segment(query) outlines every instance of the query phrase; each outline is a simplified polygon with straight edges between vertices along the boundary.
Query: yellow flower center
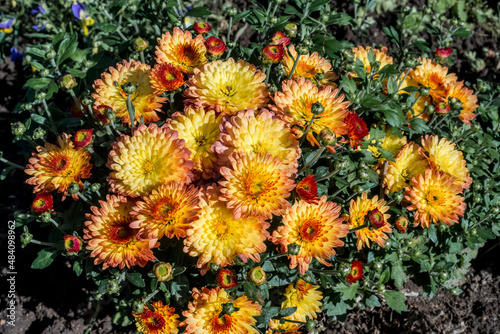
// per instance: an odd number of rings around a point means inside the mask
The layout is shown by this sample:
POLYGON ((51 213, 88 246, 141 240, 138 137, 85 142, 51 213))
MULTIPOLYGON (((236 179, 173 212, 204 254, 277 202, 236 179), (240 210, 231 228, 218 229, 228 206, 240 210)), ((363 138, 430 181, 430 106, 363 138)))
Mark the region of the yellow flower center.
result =
POLYGON ((225 221, 224 220, 217 223, 215 229, 215 234, 216 234, 218 238, 223 239, 228 235, 229 229, 229 224, 225 221))
POLYGON ((401 170, 401 174, 400 172, 402 178, 406 181, 410 180, 409 179, 409 175, 408 168, 404 168, 402 172, 401 170))
POLYGON ((153 173, 151 172, 155 172, 155 164, 150 160, 146 160, 143 165, 142 168, 142 172, 144 176, 148 176, 146 175, 153 173))
POLYGON ((248 176, 245 181, 245 187, 247 191, 247 194, 254 200, 258 200, 259 196, 263 194, 267 189, 266 180, 260 176, 256 176, 254 175, 250 172, 248 176))
POLYGON ((442 194, 432 190, 429 190, 426 194, 425 199, 426 203, 431 206, 437 206, 441 205, 443 201, 443 197, 442 194))
POLYGON ((313 241, 317 238, 321 231, 321 225, 319 221, 315 220, 307 220, 303 225, 301 229, 301 236, 303 241, 307 241, 309 242, 313 241))

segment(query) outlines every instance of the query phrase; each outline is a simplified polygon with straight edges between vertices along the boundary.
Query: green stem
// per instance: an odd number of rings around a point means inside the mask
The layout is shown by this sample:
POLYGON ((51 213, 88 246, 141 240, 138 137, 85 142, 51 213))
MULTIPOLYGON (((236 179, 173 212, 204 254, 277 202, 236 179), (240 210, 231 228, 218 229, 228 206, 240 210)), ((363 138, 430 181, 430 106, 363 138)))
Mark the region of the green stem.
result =
POLYGON ((93 206, 95 206, 95 204, 94 204, 86 197, 80 192, 77 193, 80 198, 85 201, 88 205, 93 206))
POLYGON ((229 43, 230 39, 231 31, 232 33, 233 18, 234 17, 230 16, 229 21, 228 30, 227 32, 226 43, 229 43))
POLYGON ((96 309, 92 318, 85 332, 85 334, 89 334, 90 333, 93 326, 97 318, 98 313, 100 312, 101 306, 101 300, 98 300, 97 302, 96 309))
POLYGON ((428 124, 429 127, 431 127, 431 126, 435 121, 438 117, 439 116, 435 113, 432 118, 428 124))
POLYGON ((40 241, 33 239, 31 239, 30 242, 36 244, 46 246, 55 247, 58 246, 54 243, 40 241))
POLYGON ((8 165, 14 167, 18 169, 25 170, 26 168, 22 166, 5 159, 2 157, 1 156, 0 161, 3 162, 8 165))
POLYGON ((442 122, 447 118, 448 118, 451 113, 452 112, 449 112, 447 113, 438 121, 434 127, 436 130, 442 122))
POLYGON ((155 290, 146 297, 143 302, 145 303, 143 304, 145 304, 156 295, 159 291, 160 290, 155 290))
POLYGON ((365 223, 364 224, 357 227, 349 230, 349 234, 350 233, 363 229, 367 227, 369 227, 369 225, 365 223))
POLYGON ((146 63, 145 60, 144 53, 142 50, 140 53, 141 62, 144 64, 146 63))
POLYGON ((181 0, 177 0, 178 6, 179 7, 178 10, 179 10, 178 14, 181 21, 182 27, 183 25, 183 30, 186 30, 186 26, 184 20, 184 14, 182 8, 182 2, 181 0))
POLYGON ((340 170, 338 169, 335 170, 317 179, 316 178, 316 182, 318 182, 323 180, 328 179, 333 176, 334 176, 340 172, 340 170))
POLYGON ((170 112, 171 112, 170 116, 175 112, 174 107, 174 100, 175 92, 171 91, 173 92, 170 92, 170 112))
POLYGON ((135 108, 132 103, 131 98, 131 94, 127 94, 127 97, 126 104, 130 120, 131 128, 133 128, 135 124, 135 108))
POLYGON ((293 66, 290 72, 288 78, 287 76, 287 80, 290 80, 291 79, 296 68, 298 64, 299 60, 301 56, 300 54, 297 54, 297 56, 295 60, 294 61, 294 62, 293 66))
POLYGON ((45 111, 49 119, 51 131, 52 131, 57 137, 58 133, 56 126, 49 109, 45 99, 42 99, 42 103, 45 111))
POLYGON ((58 223, 52 218, 51 217, 50 222, 64 235, 68 234, 67 233, 61 229, 58 223))
POLYGON ((103 164, 107 163, 105 162, 107 161, 103 161, 105 160, 95 152, 92 147, 88 147, 87 150, 99 161, 103 164))
POLYGON ((298 172, 298 174, 300 174, 306 170, 307 168, 308 167, 313 164, 319 159, 321 155, 324 151, 326 149, 325 147, 321 147, 316 153, 311 160, 304 165, 298 172))
POLYGON ((269 80, 270 76, 270 73, 272 65, 273 64, 269 64, 267 68, 266 69, 266 76, 265 83, 267 84, 269 80))
POLYGON ((307 136, 307 135, 313 124, 316 116, 317 115, 313 114, 310 121, 309 122, 303 135, 300 141, 299 147, 300 146, 301 146, 307 136))
POLYGON ((69 89, 68 91, 70 94, 72 98, 76 104, 80 109, 81 110, 83 115, 87 117, 87 114, 85 110, 82 105, 82 104, 76 96, 76 95, 73 90, 74 89, 69 89))
POLYGON ((308 269, 312 272, 323 274, 334 275, 340 273, 340 271, 332 270, 323 270, 311 268, 308 269))
POLYGON ((330 196, 328 197, 333 198, 348 187, 350 185, 345 185, 345 186, 339 189, 334 193, 330 196))
POLYGON ((289 255, 286 253, 282 254, 279 254, 266 258, 263 262, 267 261, 272 260, 283 257, 289 255))

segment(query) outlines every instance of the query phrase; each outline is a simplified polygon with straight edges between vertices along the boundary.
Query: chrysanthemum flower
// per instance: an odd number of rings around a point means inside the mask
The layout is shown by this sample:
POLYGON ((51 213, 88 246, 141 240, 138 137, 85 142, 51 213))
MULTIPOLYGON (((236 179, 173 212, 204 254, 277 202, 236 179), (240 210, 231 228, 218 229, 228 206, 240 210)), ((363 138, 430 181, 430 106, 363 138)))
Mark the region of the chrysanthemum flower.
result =
POLYGON ((160 185, 172 181, 189 184, 193 176, 192 172, 193 162, 188 160, 191 153, 184 145, 184 140, 178 139, 178 133, 165 126, 159 127, 153 123, 147 127, 143 124, 132 130, 132 136, 122 134, 116 142, 112 144, 112 149, 109 154, 106 166, 112 170, 108 177, 108 181, 113 192, 133 197, 137 197, 147 194, 160 185))
MULTIPOLYGON (((363 63, 365 72, 370 74, 372 70, 371 65, 368 59, 368 55, 370 50, 372 50, 375 56, 376 60, 380 63, 379 70, 383 68, 384 66, 388 65, 393 64, 393 58, 389 56, 383 51, 376 49, 372 48, 369 46, 365 47, 359 46, 352 49, 354 58, 360 59, 363 63)), ((357 77, 357 73, 351 72, 350 75, 352 77, 357 77)), ((377 75, 375 78, 379 76, 377 75)))
POLYGON ((412 204, 406 208, 411 211, 415 211, 414 218, 414 225, 418 227, 419 223, 423 228, 428 228, 431 223, 437 224, 442 222, 448 225, 452 225, 452 223, 458 223, 459 217, 463 217, 466 205, 462 196, 460 196, 462 189, 459 185, 454 184, 455 179, 445 173, 437 171, 433 168, 428 168, 425 174, 425 178, 422 174, 413 179, 411 188, 406 188, 405 199, 412 204))
POLYGON ((460 100, 462 104, 463 109, 458 117, 465 123, 469 125, 471 120, 478 116, 473 112, 478 108, 477 101, 478 101, 477 97, 474 93, 473 90, 469 89, 465 86, 463 81, 454 83, 447 97, 453 98, 454 97, 460 100))
POLYGON ((156 46, 156 51, 155 51, 157 63, 168 63, 179 69, 183 72, 189 74, 193 74, 194 69, 202 66, 207 63, 206 52, 203 35, 198 35, 193 40, 191 32, 182 30, 174 26, 173 35, 169 32, 167 32, 157 39, 159 45, 156 46))
POLYGON ((232 168, 221 167, 220 173, 226 179, 218 182, 222 187, 220 200, 227 201, 227 208, 234 208, 234 218, 260 217, 271 219, 273 215, 282 215, 290 205, 287 199, 295 186, 292 176, 296 173, 296 169, 287 169, 283 168, 280 159, 267 153, 251 154, 248 155, 243 153, 238 152, 233 154, 228 158, 232 168))
POLYGON ((441 58, 444 59, 448 58, 453 52, 453 49, 451 48, 437 48, 435 52, 435 57, 441 58))
POLYGON ((357 261, 353 261, 351 264, 351 273, 349 273, 346 277, 347 282, 351 284, 353 284, 359 280, 363 278, 363 262, 358 260, 357 261))
POLYGON ((160 262, 156 262, 153 268, 153 271, 158 281, 168 281, 172 279, 173 279, 173 275, 174 273, 172 265, 170 263, 160 262))
POLYGON ((344 218, 339 216, 341 207, 332 202, 327 202, 327 197, 323 196, 317 204, 311 204, 304 201, 299 201, 294 204, 292 208, 287 211, 282 220, 284 224, 274 231, 270 239, 273 243, 281 245, 281 252, 284 253, 288 251, 288 245, 295 243, 300 246, 300 252, 296 255, 290 255, 290 268, 292 269, 298 266, 302 275, 308 269, 313 257, 320 262, 328 267, 332 265, 324 260, 328 260, 336 254, 334 248, 343 246, 344 242, 339 239, 348 235, 349 229, 349 225, 343 224, 344 218))
POLYGON ((264 59, 272 63, 276 63, 280 61, 284 58, 285 51, 282 45, 278 44, 279 45, 269 45, 265 47, 264 48, 262 52, 264 59))
POLYGON ((251 334, 258 334, 259 332, 253 327, 256 323, 255 316, 260 315, 262 307, 256 302, 251 300, 244 294, 233 300, 231 296, 223 289, 217 287, 213 289, 202 287, 200 292, 197 288, 193 288, 193 301, 189 302, 188 309, 182 313, 187 318, 178 326, 186 326, 185 333, 188 334, 194 333, 195 334, 238 334, 242 333, 251 334), (232 303, 235 309, 233 313, 220 316, 224 304, 232 303))
POLYGON ((154 311, 150 310, 146 305, 142 312, 133 314, 135 319, 137 330, 145 334, 177 334, 180 321, 179 320, 179 315, 175 314, 175 308, 164 305, 162 301, 151 302, 154 311))
POLYGON ((101 74, 101 79, 96 80, 92 86, 96 92, 91 94, 95 101, 95 106, 105 105, 112 108, 118 118, 121 118, 122 123, 130 124, 131 122, 126 104, 127 95, 120 87, 126 83, 130 83, 138 86, 137 90, 131 94, 132 103, 135 108, 135 121, 141 120, 141 116, 146 124, 160 120, 156 112, 162 112, 161 107, 168 99, 154 94, 154 90, 151 86, 150 82, 151 66, 131 59, 130 62, 123 60, 123 64, 117 64, 116 67, 109 67, 109 73, 105 72, 101 74))
POLYGON ((237 115, 227 119, 222 123, 221 130, 220 139, 215 142, 212 148, 218 155, 218 164, 221 166, 229 166, 229 157, 232 153, 237 152, 258 154, 261 153, 269 153, 274 157, 278 157, 286 168, 297 168, 298 164, 298 159, 301 153, 298 142, 290 132, 289 125, 285 122, 275 116, 275 114, 263 108, 257 116, 253 109, 239 112, 237 115))
POLYGON ((265 271, 263 270, 261 266, 257 266, 257 267, 252 268, 248 274, 248 277, 250 281, 257 285, 261 285, 265 283, 266 281, 267 276, 265 271))
POLYGON ((410 186, 412 178, 418 175, 424 175, 426 170, 430 166, 426 160, 420 153, 419 154, 421 147, 413 142, 410 142, 404 146, 401 150, 395 157, 395 162, 389 161, 387 166, 388 166, 383 183, 386 188, 386 193, 393 192, 397 192, 405 188, 410 186))
POLYGON ((150 82, 155 94, 160 94, 167 91, 174 91, 183 86, 185 82, 184 78, 183 73, 176 68, 172 65, 168 63, 164 63, 160 64, 156 64, 151 72, 150 78, 150 82))
POLYGON ((72 235, 67 235, 63 237, 64 241, 64 246, 65 250, 68 255, 75 255, 79 253, 82 248, 83 240, 79 237, 72 235))
POLYGON ((217 282, 220 287, 224 289, 230 289, 238 285, 236 275, 233 270, 222 268, 220 268, 217 277, 217 282))
POLYGON ((207 40, 206 38, 205 44, 208 53, 214 56, 219 56, 223 54, 226 49, 226 46, 224 42, 220 39, 214 36, 210 36, 207 40))
MULTIPOLYGON (((391 129, 387 127, 386 131, 386 136, 380 140, 380 146, 381 148, 391 152, 396 156, 405 145, 407 142, 406 136, 402 136, 401 138, 396 135, 391 134, 391 129)), ((373 144, 377 144, 370 139, 370 133, 365 138, 369 143, 367 150, 371 152, 373 156, 377 159, 379 163, 385 161, 380 152, 378 148, 373 144)))
POLYGON ((276 45, 281 45, 285 47, 286 46, 290 44, 290 38, 280 31, 277 31, 273 36, 271 39, 271 44, 276 45))
POLYGON ((253 65, 242 60, 235 62, 231 57, 226 61, 218 60, 205 65, 200 69, 195 69, 194 74, 188 82, 189 88, 184 91, 183 96, 188 98, 187 102, 210 109, 214 109, 218 112, 228 115, 234 115, 239 111, 249 109, 247 108, 259 109, 267 105, 269 92, 264 81, 267 76, 259 70, 253 65))
POLYGON ((209 186, 204 196, 200 199, 198 217, 191 225, 187 232, 187 236, 184 242, 184 252, 194 257, 199 256, 197 266, 204 275, 210 263, 214 263, 223 267, 231 265, 237 256, 246 263, 249 258, 256 262, 260 262, 260 254, 266 250, 264 242, 270 234, 265 230, 269 227, 269 223, 265 222, 262 218, 252 217, 245 219, 234 219, 233 214, 233 210, 226 207, 226 203, 220 200, 219 188, 209 186))
MULTIPOLYGON (((71 140, 71 136, 63 133, 62 137, 58 137, 58 146, 46 142, 44 147, 36 146, 37 153, 32 153, 33 157, 29 159, 29 163, 24 172, 32 177, 25 182, 34 186, 34 193, 43 192, 50 192, 56 189, 62 194, 62 201, 66 198, 70 184, 76 182, 79 186, 80 190, 84 188, 81 179, 89 178, 91 174, 90 171, 93 166, 89 163, 92 155, 86 150, 79 150, 75 149, 71 140)), ((73 193, 72 198, 78 200, 78 195, 73 193)))
POLYGON ((191 151, 191 156, 188 158, 194 162, 193 171, 197 177, 208 179, 212 177, 216 169, 217 155, 211 148, 214 143, 219 137, 222 118, 219 114, 217 118, 214 110, 207 111, 203 108, 191 108, 187 107, 183 113, 177 112, 172 115, 172 119, 168 124, 169 127, 178 132, 179 138, 185 140, 185 147, 191 151))
POLYGON ((444 102, 440 102, 436 104, 435 107, 434 111, 439 114, 445 114, 449 112, 450 112, 450 107, 448 103, 444 102))
POLYGON ((212 29, 210 25, 208 23, 202 22, 198 22, 193 25, 193 29, 198 33, 200 34, 204 34, 208 32, 212 29))
POLYGON ((130 213, 134 217, 134 221, 130 225, 130 227, 140 229, 140 235, 149 239, 159 239, 165 236, 172 239, 174 236, 178 239, 186 237, 186 231, 190 226, 190 222, 195 219, 198 211, 199 194, 199 190, 192 185, 189 186, 172 181, 153 190, 149 196, 144 196, 143 201, 138 201, 136 205, 130 213))
POLYGON ((109 124, 108 113, 112 113, 114 112, 112 108, 108 106, 102 105, 98 105, 100 106, 94 106, 93 111, 94 115, 96 116, 97 120, 103 124, 109 124))
POLYGON ((266 334, 272 334, 276 333, 283 334, 303 334, 301 333, 303 332, 299 331, 300 325, 300 324, 288 322, 281 323, 281 321, 277 319, 271 319, 268 323, 269 328, 266 332, 266 334))
POLYGON ((420 151, 423 156, 428 160, 431 165, 439 171, 442 171, 455 178, 454 184, 460 186, 464 189, 469 189, 472 179, 466 166, 466 162, 461 151, 455 149, 456 144, 452 143, 445 138, 439 139, 438 135, 434 136, 425 135, 422 139, 422 148, 420 151))
POLYGON ((456 82, 457 78, 455 74, 448 74, 448 68, 440 65, 434 62, 430 59, 425 58, 421 60, 421 65, 410 72, 409 76, 418 83, 426 87, 430 88, 430 96, 437 102, 444 100, 447 96, 453 84, 456 82))
POLYGON ((35 198, 32 203, 32 208, 34 212, 40 214, 48 211, 51 212, 53 208, 53 200, 52 196, 50 192, 41 192, 36 195, 35 198))
MULTIPOLYGON (((291 78, 296 80, 300 78, 310 79, 315 84, 336 86, 337 85, 333 82, 339 78, 331 69, 333 65, 322 57, 319 57, 317 52, 305 55, 301 55, 295 70, 291 78), (321 73, 324 74, 324 78, 318 82, 316 75, 321 73)), ((295 60, 298 55, 293 44, 287 50, 281 63, 286 72, 286 76, 288 77, 294 64, 295 60)))
POLYGON ((371 199, 367 199, 367 193, 363 192, 361 196, 354 201, 354 199, 351 200, 349 210, 349 215, 345 215, 346 221, 351 229, 364 225, 370 211, 377 209, 382 213, 383 213, 386 224, 379 229, 373 230, 368 227, 355 231, 357 239, 357 249, 360 250, 363 246, 370 247, 370 240, 378 244, 384 248, 385 246, 385 241, 389 237, 384 233, 391 233, 392 231, 391 225, 387 222, 391 215, 386 213, 389 209, 385 200, 379 200, 377 195, 371 199))
POLYGON ((395 223, 395 225, 401 233, 406 233, 406 232, 409 222, 408 218, 405 216, 403 215, 398 217, 395 223))
POLYGON ((315 178, 313 174, 309 174, 297 184, 295 190, 301 200, 311 204, 317 204, 319 199, 318 196, 318 191, 317 184, 315 178))
POLYGON ((344 121, 347 127, 347 134, 350 140, 350 146, 353 148, 357 148, 364 139, 369 133, 368 129, 365 122, 353 111, 352 111, 347 114, 344 121))
POLYGON ((289 307, 297 307, 297 311, 285 319, 305 322, 307 316, 311 319, 317 319, 317 314, 321 312, 320 307, 322 305, 321 301, 323 297, 319 286, 307 283, 300 278, 296 283, 292 283, 287 287, 284 295, 286 299, 282 303, 281 308, 285 309, 289 307))
POLYGON ((75 148, 76 149, 83 148, 89 145, 92 141, 92 137, 93 129, 81 129, 83 130, 78 130, 75 134, 73 138, 73 144, 75 148))
POLYGON ((314 145, 320 145, 313 134, 319 134, 322 130, 326 128, 332 131, 338 136, 347 134, 347 128, 344 122, 347 113, 348 101, 344 101, 344 94, 337 96, 339 89, 334 89, 330 86, 325 86, 317 87, 310 81, 300 77, 297 81, 291 80, 284 81, 282 85, 282 92, 276 92, 273 99, 277 106, 269 106, 277 113, 289 117, 292 125, 296 125, 305 128, 314 114, 311 111, 311 106, 315 103, 319 103, 324 107, 324 111, 315 117, 311 128, 307 136, 308 141, 314 145))
POLYGON ((87 243, 87 249, 93 251, 89 256, 95 258, 94 263, 96 265, 103 263, 103 269, 109 267, 130 268, 136 265, 143 267, 149 262, 155 259, 149 243, 156 247, 156 240, 138 239, 137 234, 138 230, 134 229, 129 226, 133 219, 129 213, 135 204, 135 200, 128 199, 122 196, 108 195, 105 201, 99 201, 100 208, 93 206, 91 208, 93 214, 87 213, 84 232, 84 238, 87 243))

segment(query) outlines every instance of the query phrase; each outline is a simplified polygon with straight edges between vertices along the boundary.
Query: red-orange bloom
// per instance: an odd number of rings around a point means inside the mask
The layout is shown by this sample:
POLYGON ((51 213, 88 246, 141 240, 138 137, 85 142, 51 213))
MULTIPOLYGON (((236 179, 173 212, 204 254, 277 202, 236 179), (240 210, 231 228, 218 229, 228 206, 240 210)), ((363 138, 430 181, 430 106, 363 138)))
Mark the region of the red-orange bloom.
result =
POLYGON ((43 193, 38 193, 33 201, 32 206, 33 211, 39 214, 49 211, 52 211, 53 207, 53 199, 51 193, 47 192, 41 192, 43 193))
POLYGON ((401 233, 406 233, 406 232, 409 222, 408 218, 405 216, 401 216, 396 220, 395 224, 401 233))
POLYGON ((68 255, 76 255, 82 248, 82 239, 78 237, 71 235, 67 235, 65 236, 64 237, 64 247, 68 255))
POLYGON ((453 49, 451 48, 442 48, 440 49, 436 49, 435 53, 435 57, 438 57, 444 59, 448 58, 453 52, 453 49))
POLYGON ((353 261, 351 264, 351 272, 350 274, 346 276, 346 280, 351 284, 352 284, 363 278, 363 262, 361 261, 353 261))
POLYGON ((182 72, 172 65, 168 63, 162 63, 154 66, 153 70, 151 72, 150 79, 151 87, 155 90, 155 94, 160 94, 166 91, 174 91, 183 86, 185 82, 184 77, 182 72))
POLYGON ((218 285, 222 288, 227 289, 233 288, 234 287, 238 285, 237 279, 235 274, 234 271, 233 271, 229 269, 221 268, 218 273, 217 278, 218 285))
POLYGON ((221 55, 226 50, 226 46, 224 42, 220 39, 213 36, 211 36, 205 41, 205 45, 209 53, 216 56, 221 55))
POLYGON ((450 110, 450 106, 445 102, 438 102, 435 107, 435 112, 441 114, 448 113, 450 110))
POLYGON ((350 146, 353 148, 357 148, 364 139, 369 133, 368 129, 365 122, 354 112, 352 111, 347 114, 344 120, 345 125, 346 124, 348 132, 348 136, 350 139, 350 146))
POLYGON ((99 121, 104 124, 107 124, 109 121, 107 114, 114 111, 113 110, 111 107, 103 105, 98 105, 100 106, 95 106, 93 109, 94 114, 98 120, 99 121))
POLYGON ((202 22, 196 22, 193 27, 196 32, 200 34, 204 34, 208 32, 212 29, 210 25, 208 23, 202 22))
POLYGON ((284 50, 283 46, 278 44, 279 45, 269 45, 264 48, 262 52, 265 60, 267 60, 274 63, 281 61, 284 57, 284 50))
POLYGON ((76 132, 73 138, 73 142, 75 149, 77 149, 85 147, 89 145, 92 141, 92 139, 93 129, 83 129, 76 132))
POLYGON ((369 216, 369 220, 372 226, 376 229, 378 229, 384 226, 386 222, 384 216, 384 214, 377 208, 373 209, 375 210, 370 211, 369 216))
POLYGON ((318 195, 318 191, 317 184, 315 178, 313 174, 309 174, 302 180, 298 183, 296 187, 296 191, 300 198, 308 203, 315 204, 319 201, 318 195))
POLYGON ((275 45, 279 45, 286 46, 290 44, 290 38, 286 36, 283 32, 279 31, 275 33, 271 39, 271 43, 275 45))

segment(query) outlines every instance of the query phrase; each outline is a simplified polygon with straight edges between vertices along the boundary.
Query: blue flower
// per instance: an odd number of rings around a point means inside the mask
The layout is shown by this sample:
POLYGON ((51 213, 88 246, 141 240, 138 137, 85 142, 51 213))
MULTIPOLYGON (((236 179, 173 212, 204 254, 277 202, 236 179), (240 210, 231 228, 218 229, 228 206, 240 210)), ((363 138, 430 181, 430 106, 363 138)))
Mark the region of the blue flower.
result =
POLYGON ((23 53, 18 52, 17 48, 13 47, 12 46, 10 50, 11 54, 10 58, 12 62, 23 59, 24 57, 23 53))
POLYGON ((11 19, 6 22, 4 22, 0 23, 0 32, 7 33, 12 33, 13 29, 12 27, 16 20, 14 17, 13 19, 11 19))
POLYGON ((71 6, 73 14, 76 18, 84 30, 84 34, 88 36, 88 28, 86 27, 90 26, 94 24, 94 19, 89 16, 86 11, 86 7, 80 2, 78 1, 71 6))
POLYGON ((38 5, 35 9, 33 9, 30 11, 31 15, 35 15, 39 13, 41 14, 45 14, 46 12, 46 11, 43 6, 38 5))
POLYGON ((32 27, 35 31, 39 31, 44 29, 47 25, 47 24, 42 25, 44 26, 37 25, 33 25, 32 27))

